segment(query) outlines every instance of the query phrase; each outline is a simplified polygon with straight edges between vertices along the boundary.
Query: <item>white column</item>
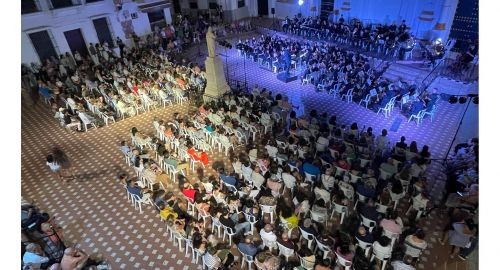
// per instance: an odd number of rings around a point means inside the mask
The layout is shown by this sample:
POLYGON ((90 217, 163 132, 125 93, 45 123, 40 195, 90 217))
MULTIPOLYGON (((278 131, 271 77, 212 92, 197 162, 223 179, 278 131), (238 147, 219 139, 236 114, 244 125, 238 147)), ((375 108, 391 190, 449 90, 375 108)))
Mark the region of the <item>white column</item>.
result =
POLYGON ((434 27, 433 34, 434 38, 440 38, 445 43, 446 43, 450 33, 456 10, 458 4, 458 0, 444 0, 442 10, 439 19, 434 27))

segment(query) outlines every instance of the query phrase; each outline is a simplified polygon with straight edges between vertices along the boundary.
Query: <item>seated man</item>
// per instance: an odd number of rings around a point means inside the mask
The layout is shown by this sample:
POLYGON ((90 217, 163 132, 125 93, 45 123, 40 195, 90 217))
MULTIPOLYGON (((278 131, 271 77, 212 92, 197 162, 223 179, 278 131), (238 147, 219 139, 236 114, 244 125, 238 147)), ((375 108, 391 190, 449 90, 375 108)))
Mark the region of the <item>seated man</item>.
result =
POLYGON ((225 227, 231 228, 234 233, 238 234, 243 231, 245 235, 252 234, 251 230, 251 224, 247 221, 236 223, 238 222, 237 217, 237 215, 231 215, 231 218, 230 215, 229 210, 225 209, 222 213, 219 219, 222 225, 227 226, 225 227))
POLYGON ((376 195, 376 190, 374 186, 373 187, 369 181, 361 181, 363 182, 358 182, 356 185, 356 192, 357 192, 363 196, 367 197, 368 198, 375 198, 377 194, 376 195))
POLYGON ((317 231, 314 227, 312 223, 311 219, 307 218, 303 220, 302 224, 298 225, 300 226, 298 227, 307 233, 315 235, 317 235, 317 231))
POLYGON ((219 168, 219 175, 221 180, 225 183, 236 187, 237 183, 237 179, 234 176, 228 175, 225 174, 224 168, 219 168))
POLYGON ((23 256, 22 260, 24 264, 25 265, 29 265, 34 269, 41 269, 41 267, 49 262, 49 258, 43 255, 45 255, 42 249, 39 245, 34 243, 31 243, 26 246, 26 251, 23 256))
POLYGON ((365 227, 364 226, 360 226, 357 231, 355 235, 355 238, 360 240, 361 241, 368 243, 372 243, 374 242, 373 235, 367 231, 365 227))
POLYGON ((273 226, 270 224, 266 224, 260 231, 261 240, 269 242, 273 242, 277 241, 277 237, 273 230, 273 226))
POLYGON ((63 118, 67 129, 70 129, 75 126, 77 127, 80 132, 81 130, 81 124, 79 120, 75 117, 74 117, 69 113, 70 112, 66 110, 65 109, 63 118))
POLYGON ((257 247, 253 242, 253 240, 251 236, 247 236, 244 240, 244 242, 239 243, 237 246, 238 248, 243 254, 251 256, 252 258, 256 255, 258 250, 257 247))
POLYGON ((296 247, 292 240, 291 241, 288 237, 288 232, 283 232, 280 239, 279 237, 277 240, 277 242, 287 248, 291 249, 296 250, 296 247))
POLYGON ((171 165, 178 171, 182 173, 186 172, 187 175, 189 172, 189 164, 186 162, 180 162, 177 158, 176 154, 175 153, 169 154, 169 152, 167 151, 165 151, 164 158, 164 162, 167 164, 171 165))
POLYGON ((321 172, 320 169, 321 165, 316 161, 315 161, 311 163, 309 162, 305 162, 303 166, 303 170, 305 174, 306 173, 316 176, 316 180, 318 179, 321 172))
POLYGON ((130 151, 130 147, 129 147, 127 142, 125 141, 121 141, 121 143, 120 150, 126 155, 128 155, 130 151))
POLYGON ((137 195, 138 197, 142 199, 142 189, 138 186, 137 182, 131 181, 133 180, 128 180, 127 183, 127 191, 133 195, 137 195))
POLYGON ((360 212, 364 217, 377 222, 378 223, 381 218, 381 214, 378 212, 377 211, 375 205, 374 207, 374 203, 373 199, 370 198, 367 203, 362 205, 360 208, 360 212))
POLYGON ((274 255, 269 251, 263 251, 256 255, 254 262, 259 269, 274 270, 278 270, 280 265, 280 257, 274 255))

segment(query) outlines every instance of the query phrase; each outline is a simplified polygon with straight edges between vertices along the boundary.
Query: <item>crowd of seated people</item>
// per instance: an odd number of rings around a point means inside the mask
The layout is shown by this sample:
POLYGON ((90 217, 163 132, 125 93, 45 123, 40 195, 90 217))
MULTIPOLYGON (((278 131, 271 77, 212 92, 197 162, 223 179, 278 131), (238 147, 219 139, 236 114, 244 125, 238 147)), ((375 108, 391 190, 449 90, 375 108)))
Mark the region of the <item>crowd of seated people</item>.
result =
POLYGON ((301 58, 303 62, 307 63, 303 76, 303 82, 314 84, 318 91, 325 91, 348 101, 357 103, 378 113, 380 109, 390 106, 394 107, 396 102, 400 103, 401 113, 407 117, 416 116, 422 111, 431 116, 434 112, 436 103, 439 99, 436 88, 431 91, 425 90, 421 91, 414 82, 405 82, 400 79, 393 83, 381 77, 379 72, 375 72, 371 69, 367 58, 357 53, 351 53, 347 51, 325 43, 318 43, 306 41, 297 41, 264 35, 260 37, 240 42, 248 48, 255 48, 244 52, 255 60, 264 63, 268 62, 281 67, 285 64, 280 59, 286 49, 292 54, 292 59, 301 58))
POLYGON ((398 25, 394 23, 389 25, 371 24, 367 24, 363 25, 361 21, 357 19, 353 19, 347 23, 342 15, 337 22, 330 21, 319 17, 304 17, 295 15, 294 18, 286 18, 283 22, 283 31, 310 38, 315 38, 327 41, 332 41, 345 44, 368 51, 377 51, 386 54, 395 53, 401 56, 406 51, 413 49, 414 41, 404 20, 398 25))
MULTIPOLYGON (((426 191, 426 171, 431 155, 427 146, 419 150, 414 140, 408 146, 404 137, 398 143, 390 143, 385 129, 377 137, 371 128, 360 130, 355 122, 349 126, 337 123, 336 117, 311 111, 309 115, 298 117, 282 95, 275 95, 257 87, 249 94, 229 94, 219 100, 202 105, 196 111, 184 116, 176 114, 172 120, 154 120, 155 134, 151 136, 152 145, 137 143, 135 156, 139 157, 139 175, 146 175, 141 151, 148 152, 148 163, 162 164, 166 152, 179 156, 179 162, 189 163, 188 171, 197 169, 198 174, 190 176, 180 172, 176 176, 181 192, 174 197, 171 188, 173 178, 163 187, 153 187, 151 198, 161 218, 167 220, 168 228, 174 235, 173 240, 188 243, 182 246, 192 248, 208 266, 229 266, 234 260, 234 255, 247 255, 262 269, 280 269, 286 263, 289 251, 297 253, 297 260, 289 259, 292 264, 309 264, 327 267, 347 261, 356 265, 370 265, 371 253, 379 264, 394 252, 404 252, 405 258, 396 263, 415 265, 422 251, 426 248, 425 233, 418 225, 418 220, 427 216, 433 207, 426 191), (188 153, 189 147, 201 154, 211 150, 225 152, 223 145, 232 145, 228 154, 232 166, 226 166, 221 162, 213 162, 212 168, 216 170, 217 175, 205 175, 207 163, 188 153), (352 249, 357 242, 360 246, 372 246, 372 251, 352 249), (411 198, 407 209, 401 209, 404 196, 411 198), (248 141, 245 148, 236 144, 248 141), (232 247, 236 247, 241 254, 236 253, 232 247)), ((122 146, 122 151, 134 151, 122 146)))
POLYGON ((55 115, 60 121, 61 125, 69 128, 76 127, 80 130, 86 129, 88 125, 99 126, 126 116, 132 116, 137 114, 141 111, 148 111, 156 106, 170 104, 184 101, 189 91, 196 91, 203 88, 205 79, 202 71, 196 66, 189 67, 169 62, 167 56, 154 47, 152 40, 146 39, 146 46, 140 46, 133 48, 123 47, 121 56, 111 53, 104 56, 98 53, 79 62, 74 59, 70 54, 63 55, 58 59, 54 58, 47 60, 42 69, 33 70, 23 66, 23 72, 32 73, 31 77, 37 79, 39 92, 49 103, 55 115), (151 50, 152 45, 156 50, 151 50))
POLYGON ((21 237, 22 241, 21 246, 22 266, 24 270, 37 270, 41 269, 60 270, 87 269, 83 267, 99 266, 103 269, 107 269, 107 262, 98 262, 90 258, 88 254, 76 247, 67 247, 71 244, 64 238, 64 231, 49 214, 40 211, 35 204, 21 198, 21 237))

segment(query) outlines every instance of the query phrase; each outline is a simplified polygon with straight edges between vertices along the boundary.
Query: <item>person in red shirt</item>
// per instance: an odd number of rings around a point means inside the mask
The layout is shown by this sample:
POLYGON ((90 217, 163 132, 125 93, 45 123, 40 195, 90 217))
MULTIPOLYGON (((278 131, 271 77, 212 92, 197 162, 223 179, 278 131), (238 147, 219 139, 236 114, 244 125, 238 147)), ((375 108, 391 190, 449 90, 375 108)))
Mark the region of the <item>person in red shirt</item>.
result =
POLYGON ((194 201, 197 190, 192 187, 189 183, 184 183, 183 189, 182 192, 184 195, 185 196, 192 202, 194 201))
POLYGON ((138 90, 139 89, 137 83, 137 81, 134 81, 134 83, 131 90, 132 90, 132 91, 135 95, 139 95, 138 90))
POLYGON ((199 155, 196 151, 192 143, 190 142, 189 141, 187 145, 188 149, 187 152, 194 160, 202 162, 205 166, 207 166, 209 162, 208 155, 204 152, 202 151, 199 155))

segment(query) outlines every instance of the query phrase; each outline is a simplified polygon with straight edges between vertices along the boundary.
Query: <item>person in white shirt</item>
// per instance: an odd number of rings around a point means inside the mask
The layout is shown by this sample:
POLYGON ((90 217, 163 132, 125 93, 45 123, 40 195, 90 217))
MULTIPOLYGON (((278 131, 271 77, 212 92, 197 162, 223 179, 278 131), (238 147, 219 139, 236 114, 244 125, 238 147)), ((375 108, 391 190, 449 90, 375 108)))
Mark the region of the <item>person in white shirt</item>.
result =
POLYGON ((252 173, 251 175, 251 179, 253 183, 254 187, 258 188, 259 190, 264 183, 265 181, 265 178, 260 174, 260 170, 259 166, 254 165, 252 165, 256 167, 255 168, 252 173))
POLYGON ((376 256, 380 258, 388 258, 390 257, 392 252, 391 243, 391 239, 386 236, 381 236, 378 240, 374 242, 373 247, 373 251, 376 256))
POLYGON ((60 168, 61 168, 60 164, 57 163, 52 155, 48 155, 46 158, 46 163, 49 167, 53 173, 57 175, 59 179, 61 179, 60 168))
POLYGON ((260 231, 260 236, 264 243, 263 244, 267 246, 267 245, 271 245, 274 249, 276 246, 277 237, 273 230, 273 226, 270 224, 266 224, 260 231))
POLYGON ((260 90, 258 85, 256 84, 252 91, 252 95, 255 97, 259 96, 260 94, 260 90))
POLYGON ((389 140, 387 136, 387 131, 388 130, 384 129, 382 130, 382 134, 376 138, 375 143, 376 150, 381 151, 382 151, 387 148, 387 146, 389 142, 389 140))
POLYGON ((328 147, 329 144, 328 135, 327 133, 323 133, 318 137, 317 142, 317 143, 325 146, 325 148, 328 147))
POLYGON ((269 145, 269 144, 265 146, 265 148, 267 151, 269 155, 269 157, 274 158, 275 158, 278 152, 278 148, 273 145, 269 145))
POLYGON ((31 243, 26 246, 26 251, 23 256, 23 262, 25 266, 29 266, 33 267, 30 269, 41 269, 42 264, 49 262, 49 258, 45 256, 44 257, 44 253, 39 245, 34 243, 31 243))

